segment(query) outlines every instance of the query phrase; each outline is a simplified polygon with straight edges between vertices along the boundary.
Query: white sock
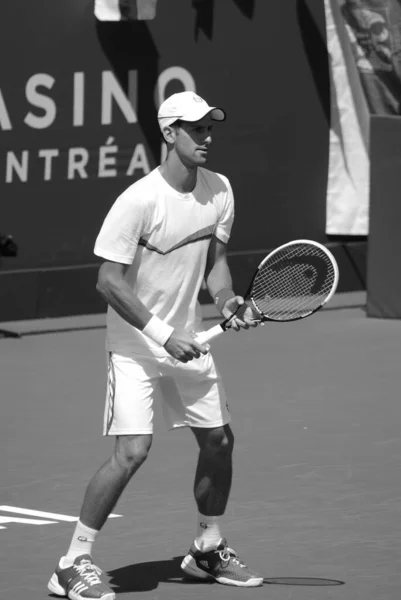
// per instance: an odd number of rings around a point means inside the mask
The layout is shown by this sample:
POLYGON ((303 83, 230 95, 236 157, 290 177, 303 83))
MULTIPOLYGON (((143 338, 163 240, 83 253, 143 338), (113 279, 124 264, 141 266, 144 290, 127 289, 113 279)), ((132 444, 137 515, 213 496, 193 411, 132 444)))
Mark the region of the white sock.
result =
POLYGON ((222 538, 219 521, 220 517, 216 516, 205 516, 198 512, 198 519, 197 536, 195 539, 195 544, 199 550, 205 552, 216 548, 222 538))
POLYGON ((61 559, 60 564, 61 568, 65 568, 72 565, 75 559, 79 556, 85 554, 91 555, 92 550, 92 546, 95 540, 98 531, 87 527, 78 520, 67 554, 61 559))

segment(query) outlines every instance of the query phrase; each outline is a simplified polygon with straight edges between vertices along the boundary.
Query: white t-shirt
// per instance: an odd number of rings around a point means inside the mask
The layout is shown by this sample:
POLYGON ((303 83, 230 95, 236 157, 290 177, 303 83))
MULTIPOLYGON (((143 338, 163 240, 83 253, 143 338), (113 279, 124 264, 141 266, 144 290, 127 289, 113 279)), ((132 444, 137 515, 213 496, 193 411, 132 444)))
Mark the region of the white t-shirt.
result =
MULTIPOLYGON (((170 325, 195 331, 203 331, 198 295, 204 277, 208 250, 212 234, 227 244, 230 235, 234 214, 234 202, 230 183, 226 177, 203 168, 198 168, 196 188, 190 193, 183 194, 170 187, 157 168, 133 184, 118 197, 105 219, 95 244, 94 253, 105 259, 129 265, 127 279, 134 293, 151 312, 170 325)), ((127 350, 142 354, 168 355, 166 351, 124 320, 109 305, 107 315, 107 330, 106 345, 108 350, 115 351, 127 350)))

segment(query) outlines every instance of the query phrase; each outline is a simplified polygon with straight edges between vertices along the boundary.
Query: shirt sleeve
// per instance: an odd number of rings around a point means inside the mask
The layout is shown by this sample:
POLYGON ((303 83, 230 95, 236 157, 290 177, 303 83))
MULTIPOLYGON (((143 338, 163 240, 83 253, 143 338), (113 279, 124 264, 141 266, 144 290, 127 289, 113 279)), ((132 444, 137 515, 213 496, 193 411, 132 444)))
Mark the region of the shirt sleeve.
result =
POLYGON ((224 176, 220 176, 223 180, 227 189, 223 196, 221 208, 217 224, 215 230, 215 236, 224 243, 227 243, 230 237, 232 227, 234 219, 234 198, 232 189, 228 179, 224 176))
POLYGON ((131 264, 135 256, 139 240, 146 230, 148 216, 145 204, 139 198, 132 195, 129 189, 120 196, 119 196, 111 208, 104 221, 95 243, 94 254, 105 259, 125 264, 131 264))

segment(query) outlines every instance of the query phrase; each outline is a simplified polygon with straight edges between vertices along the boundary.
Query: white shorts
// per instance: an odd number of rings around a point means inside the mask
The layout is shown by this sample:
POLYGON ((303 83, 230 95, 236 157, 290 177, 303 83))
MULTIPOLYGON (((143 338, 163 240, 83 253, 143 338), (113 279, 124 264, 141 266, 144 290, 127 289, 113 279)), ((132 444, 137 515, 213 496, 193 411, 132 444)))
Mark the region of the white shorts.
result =
POLYGON ((168 428, 189 427, 209 428, 222 426, 231 421, 225 391, 219 374, 210 353, 187 363, 181 363, 170 357, 145 356, 132 353, 118 354, 112 351, 108 355, 108 377, 103 435, 120 435, 151 434, 153 430, 154 401, 161 400, 165 421, 168 428))

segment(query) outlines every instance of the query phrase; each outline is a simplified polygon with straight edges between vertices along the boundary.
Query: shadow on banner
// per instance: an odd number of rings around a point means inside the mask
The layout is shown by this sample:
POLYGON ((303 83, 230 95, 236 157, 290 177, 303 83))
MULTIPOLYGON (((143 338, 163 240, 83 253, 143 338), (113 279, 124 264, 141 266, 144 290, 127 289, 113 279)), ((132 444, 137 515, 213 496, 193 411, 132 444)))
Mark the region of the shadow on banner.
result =
POLYGON ((357 68, 368 105, 371 113, 377 115, 401 115, 401 0, 341 0, 341 10, 347 29, 357 68))
POLYGON ((330 235, 367 235, 369 231, 370 161, 370 115, 401 115, 401 0, 324 0, 326 23, 326 40, 329 57, 330 91, 331 103, 329 165, 326 209, 326 233, 330 235))

